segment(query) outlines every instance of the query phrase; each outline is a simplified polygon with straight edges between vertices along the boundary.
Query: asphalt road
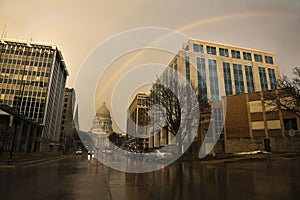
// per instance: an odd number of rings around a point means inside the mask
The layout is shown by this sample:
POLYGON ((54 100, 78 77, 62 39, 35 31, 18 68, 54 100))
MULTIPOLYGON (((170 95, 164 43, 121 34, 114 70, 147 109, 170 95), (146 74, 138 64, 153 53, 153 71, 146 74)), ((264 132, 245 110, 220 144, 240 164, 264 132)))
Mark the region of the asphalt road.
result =
POLYGON ((171 199, 241 199, 259 199, 263 200, 268 199, 299 199, 300 193, 300 159, 279 160, 256 162, 241 162, 222 164, 178 163, 178 162, 154 172, 137 174, 120 172, 107 167, 101 164, 96 165, 95 163, 89 164, 86 160, 82 160, 80 156, 77 156, 61 160, 37 164, 30 166, 11 169, 0 169, 0 199, 7 200, 11 199, 15 200, 24 199, 33 200, 37 199, 46 200, 92 200, 97 199, 108 200, 112 199, 117 200, 122 199, 126 200, 171 199))

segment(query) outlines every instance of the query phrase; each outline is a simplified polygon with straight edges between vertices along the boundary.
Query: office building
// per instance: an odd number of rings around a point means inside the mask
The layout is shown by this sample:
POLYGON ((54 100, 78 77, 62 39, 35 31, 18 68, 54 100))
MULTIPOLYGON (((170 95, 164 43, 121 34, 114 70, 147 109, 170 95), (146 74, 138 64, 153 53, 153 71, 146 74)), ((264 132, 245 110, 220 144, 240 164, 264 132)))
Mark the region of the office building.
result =
MULTIPOLYGON (((42 44, 31 42, 19 41, 15 40, 1 39, 0 46, 0 85, 1 91, 0 100, 0 104, 10 107, 14 110, 14 115, 19 115, 25 117, 42 126, 44 129, 33 137, 35 148, 38 151, 54 150, 58 148, 59 144, 61 116, 64 95, 64 91, 66 80, 68 73, 61 51, 54 45, 42 44)), ((23 130, 20 126, 15 147, 16 151, 24 150, 26 144, 26 140, 23 134, 27 131, 23 130)))
MULTIPOLYGON (((170 63, 169 66, 181 74, 197 88, 202 96, 207 98, 210 101, 220 101, 222 96, 226 96, 260 91, 275 89, 277 85, 276 81, 280 75, 279 68, 276 62, 275 54, 274 53, 227 45, 203 41, 201 40, 188 40, 187 42, 170 63)), ((165 79, 172 82, 172 78, 175 79, 176 74, 169 74, 165 79)))
MULTIPOLYGON (((167 67, 174 69, 172 70, 166 70, 160 77, 160 81, 174 88, 179 88, 173 84, 178 82, 178 73, 188 80, 192 86, 198 93, 200 97, 214 106, 212 113, 203 113, 206 119, 200 119, 200 124, 198 132, 198 137, 193 143, 198 142, 198 150, 203 141, 210 123, 213 123, 214 130, 212 132, 221 132, 220 138, 215 147, 215 152, 219 153, 226 152, 237 152, 234 150, 230 150, 229 143, 231 141, 230 134, 238 134, 227 126, 240 126, 238 121, 231 123, 231 115, 236 114, 235 105, 241 105, 238 101, 239 95, 248 96, 243 94, 259 93, 261 91, 273 90, 277 89, 277 81, 280 75, 279 68, 276 62, 276 58, 274 53, 228 45, 215 43, 199 40, 190 39, 184 44, 182 49, 176 54, 167 67), (228 128, 223 128, 222 123, 226 109, 231 112, 226 113, 226 119, 225 126, 228 128), (224 103, 224 99, 237 101, 229 104, 224 103), (213 119, 208 119, 213 112, 213 119), (228 138, 226 146, 224 142, 228 138)), ((158 148, 169 144, 174 135, 167 126, 160 131, 148 141, 149 148, 158 148), (157 141, 155 142, 155 136, 157 141)), ((268 126, 264 126, 264 131, 268 133, 268 126)), ((261 136, 262 144, 264 144, 264 138, 261 136)), ((233 143, 232 147, 239 146, 233 143)), ((250 121, 248 127, 252 127, 250 121)), ((251 131, 255 134, 256 130, 251 131)), ((249 143, 253 142, 252 138, 249 143)), ((239 132, 243 132, 242 128, 239 132)))

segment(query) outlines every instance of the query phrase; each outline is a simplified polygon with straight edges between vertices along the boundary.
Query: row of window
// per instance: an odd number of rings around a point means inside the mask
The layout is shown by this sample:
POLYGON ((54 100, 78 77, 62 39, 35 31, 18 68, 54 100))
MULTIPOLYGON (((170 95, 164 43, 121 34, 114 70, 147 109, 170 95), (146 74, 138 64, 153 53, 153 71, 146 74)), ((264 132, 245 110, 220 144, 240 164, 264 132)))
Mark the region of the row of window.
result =
MULTIPOLYGON (((234 75, 234 79, 236 90, 236 94, 240 94, 245 93, 244 88, 244 84, 242 70, 242 66, 239 64, 233 64, 234 75)), ((231 95, 233 94, 232 89, 232 84, 230 70, 230 64, 223 61, 224 80, 226 95, 231 95)), ((248 93, 254 92, 254 87, 253 76, 252 67, 250 66, 245 65, 244 68, 246 77, 246 81, 248 93)), ((266 74, 266 69, 263 67, 259 67, 259 74, 261 86, 261 90, 268 90, 268 86, 266 74)), ((268 73, 271 89, 275 89, 277 88, 277 84, 276 80, 275 71, 274 69, 268 68, 268 73)))
MULTIPOLYGON (((42 97, 46 98, 47 97, 47 93, 45 92, 35 90, 32 90, 28 91, 24 91, 23 94, 25 96, 41 97, 42 97)), ((21 95, 21 91, 20 90, 6 89, 2 89, 4 88, 0 89, 1 94, 3 95, 7 94, 5 95, 21 95)))
MULTIPOLYGON (((243 69, 241 64, 233 64, 234 83, 235 85, 236 94, 240 94, 245 93, 245 86, 247 89, 248 93, 254 92, 254 82, 252 66, 245 65, 244 67, 246 78, 246 86, 245 85, 243 75, 243 69)), ((218 74, 217 68, 217 64, 216 60, 208 59, 208 63, 211 99, 212 101, 219 100, 218 74)), ((204 58, 197 57, 196 59, 197 66, 198 88, 199 92, 203 97, 207 99, 206 73, 205 60, 204 58)), ((226 95, 233 95, 233 94, 230 63, 223 62, 224 85, 225 87, 226 95)), ((267 80, 266 67, 259 67, 259 73, 261 88, 261 90, 268 90, 268 84, 267 80)), ((268 68, 268 73, 271 89, 276 89, 277 85, 275 71, 274 69, 268 68)), ((185 61, 186 75, 186 79, 190 82, 190 69, 189 58, 190 57, 186 56, 185 61)))
POLYGON ((52 64, 52 63, 51 59, 50 62, 42 62, 37 60, 33 61, 25 60, 14 59, 0 58, 0 63, 6 63, 14 65, 28 65, 32 66, 47 67, 51 68, 52 64))
MULTIPOLYGON (((213 55, 217 55, 217 48, 213 46, 208 46, 207 44, 206 49, 206 53, 209 54, 213 55)), ((193 46, 193 51, 196 52, 204 53, 204 48, 202 44, 198 44, 194 43, 193 46)), ((229 50, 225 48, 219 48, 219 54, 220 56, 229 57, 229 50)), ((241 59, 241 55, 240 51, 236 50, 231 50, 231 56, 232 58, 241 59)), ((243 59, 248 61, 252 61, 252 54, 249 52, 242 52, 243 58, 243 59)), ((263 62, 263 58, 262 55, 258 54, 254 54, 254 61, 257 62, 263 62)), ((273 64, 273 57, 271 56, 265 56, 265 63, 269 64, 273 64)), ((186 49, 187 51, 188 49, 188 45, 186 49)))
POLYGON ((10 77, 17 75, 22 76, 23 72, 24 74, 24 76, 35 76, 31 78, 33 78, 37 76, 42 78, 43 77, 49 77, 50 75, 50 73, 41 71, 25 71, 25 74, 23 70, 2 68, 0 71, 2 77, 10 77))
MULTIPOLYGON (((26 83, 25 88, 28 86, 33 87, 35 86, 40 88, 38 89, 47 89, 48 85, 48 77, 43 78, 43 76, 41 79, 25 83, 25 85, 26 83)), ((15 85, 15 84, 19 85, 23 83, 21 83, 21 78, 17 78, 17 77, 14 79, 15 78, 5 77, 0 76, 0 85, 1 83, 6 84, 11 84, 15 85)), ((35 78, 39 78, 41 77, 37 77, 35 78)))
POLYGON ((52 51, 45 49, 29 49, 29 52, 27 47, 25 51, 24 52, 24 48, 21 47, 17 48, 13 46, 10 48, 4 49, 6 48, 0 49, 0 53, 3 54, 12 54, 19 55, 36 56, 46 56, 52 58, 54 55, 54 51, 52 51))

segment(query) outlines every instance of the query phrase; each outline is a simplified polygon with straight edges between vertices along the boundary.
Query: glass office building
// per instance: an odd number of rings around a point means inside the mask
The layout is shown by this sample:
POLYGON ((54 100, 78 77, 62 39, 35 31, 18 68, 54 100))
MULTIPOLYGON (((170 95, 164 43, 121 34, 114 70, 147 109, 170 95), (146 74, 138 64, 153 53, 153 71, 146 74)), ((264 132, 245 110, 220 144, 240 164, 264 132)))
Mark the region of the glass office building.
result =
MULTIPOLYGON (((190 39, 185 43, 183 47, 173 59, 170 63, 169 66, 177 71, 193 84, 193 87, 198 88, 199 92, 210 101, 220 101, 222 96, 236 95, 238 94, 249 93, 267 90, 276 89, 277 81, 280 75, 279 68, 276 63, 275 54, 270 52, 263 51, 216 43, 200 40, 190 39)), ((172 81, 168 76, 166 80, 172 81)))
POLYGON ((57 147, 59 143, 61 116, 65 85, 68 74, 65 63, 60 50, 54 45, 39 44, 34 42, 29 42, 1 39, 0 46, 0 88, 1 92, 0 97, 0 104, 10 107, 17 113, 43 126, 43 132, 35 137, 39 147, 39 151, 42 151, 57 147))

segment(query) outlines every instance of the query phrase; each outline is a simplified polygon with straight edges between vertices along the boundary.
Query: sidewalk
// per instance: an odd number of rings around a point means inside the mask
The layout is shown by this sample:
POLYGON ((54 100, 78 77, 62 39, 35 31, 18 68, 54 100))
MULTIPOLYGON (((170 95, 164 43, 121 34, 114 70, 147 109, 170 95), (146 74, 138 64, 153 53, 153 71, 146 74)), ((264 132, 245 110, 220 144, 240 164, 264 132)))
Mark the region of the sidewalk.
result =
MULTIPOLYGON (((177 162, 197 162, 203 164, 219 164, 223 163, 246 162, 254 162, 276 160, 286 161, 298 158, 300 158, 300 153, 272 153, 264 154, 260 153, 258 154, 246 155, 224 154, 214 155, 216 156, 209 155, 200 160, 196 155, 183 155, 177 162)), ((42 162, 54 160, 69 157, 74 155, 64 155, 59 152, 45 152, 41 153, 15 153, 13 156, 14 161, 8 165, 7 160, 9 153, 3 153, 0 157, 0 168, 14 168, 34 164, 42 162)), ((93 165, 93 162, 89 163, 93 165)))
POLYGON ((35 153, 23 153, 17 152, 13 154, 13 162, 12 162, 9 164, 8 165, 7 159, 9 155, 8 151, 1 154, 3 155, 0 155, 0 168, 13 168, 39 163, 41 162, 53 160, 67 157, 72 155, 63 155, 62 153, 58 152, 47 152, 39 153, 41 152, 35 153))
POLYGON ((300 158, 300 153, 295 153, 297 154, 291 153, 266 153, 268 154, 261 153, 257 153, 259 154, 242 155, 230 154, 226 154, 214 155, 216 156, 209 155, 201 159, 198 158, 197 155, 193 155, 192 157, 188 157, 187 155, 181 158, 179 162, 198 162, 202 164, 218 164, 223 163, 244 162, 257 162, 262 161, 279 160, 284 161, 300 158))

